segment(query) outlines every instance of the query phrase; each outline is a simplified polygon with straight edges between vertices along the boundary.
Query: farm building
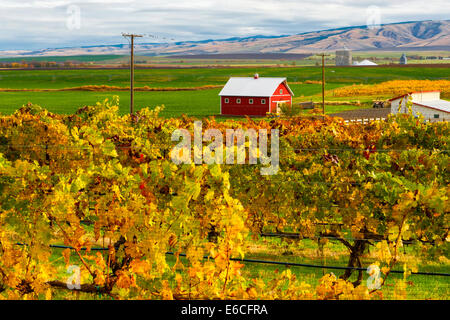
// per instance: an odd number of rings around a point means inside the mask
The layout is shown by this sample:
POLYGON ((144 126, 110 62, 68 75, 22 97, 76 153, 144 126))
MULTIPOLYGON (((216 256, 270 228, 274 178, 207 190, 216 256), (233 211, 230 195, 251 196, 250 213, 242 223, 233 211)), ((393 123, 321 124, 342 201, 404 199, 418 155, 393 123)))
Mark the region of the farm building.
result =
POLYGON ((403 53, 400 59, 400 64, 405 65, 407 64, 407 58, 405 53, 403 53))
POLYGON ((353 64, 355 66, 375 66, 379 65, 369 60, 366 59, 360 62, 355 61, 353 64))
POLYGON ((391 104, 391 113, 395 114, 399 112, 402 113, 407 113, 408 111, 405 103, 410 99, 412 100, 412 111, 415 116, 419 113, 423 115, 425 119, 432 121, 442 121, 450 119, 450 102, 445 100, 440 100, 440 91, 428 91, 424 92, 412 92, 389 100, 391 104))
POLYGON ((281 104, 291 104, 293 93, 289 87, 285 78, 259 77, 256 73, 254 77, 231 77, 219 94, 220 98, 221 115, 246 115, 265 116, 267 112, 279 112, 279 108, 281 104))
POLYGON ((346 50, 337 50, 335 54, 336 54, 335 63, 336 66, 351 66, 352 64, 352 53, 350 50, 344 49, 346 50))

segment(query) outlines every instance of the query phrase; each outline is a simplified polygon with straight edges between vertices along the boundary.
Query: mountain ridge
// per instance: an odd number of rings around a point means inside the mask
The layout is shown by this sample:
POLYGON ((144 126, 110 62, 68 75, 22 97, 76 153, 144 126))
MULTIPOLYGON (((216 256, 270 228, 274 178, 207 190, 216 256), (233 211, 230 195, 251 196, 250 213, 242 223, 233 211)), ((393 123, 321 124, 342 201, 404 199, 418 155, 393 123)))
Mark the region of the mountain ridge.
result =
MULTIPOLYGON (((406 49, 416 48, 422 50, 428 47, 432 48, 437 47, 450 51, 450 20, 424 20, 422 21, 411 21, 382 24, 377 28, 371 28, 367 26, 357 26, 343 27, 324 30, 300 33, 289 35, 269 36, 259 35, 243 37, 232 37, 224 39, 208 39, 196 41, 180 41, 172 43, 144 43, 136 44, 136 53, 144 55, 185 55, 208 54, 245 53, 312 53, 322 51, 333 51, 341 49, 359 50, 406 49)), ((50 48, 38 50, 18 50, 0 51, 0 56, 46 56, 112 54, 128 54, 129 49, 127 44, 113 44, 58 48, 50 48)))

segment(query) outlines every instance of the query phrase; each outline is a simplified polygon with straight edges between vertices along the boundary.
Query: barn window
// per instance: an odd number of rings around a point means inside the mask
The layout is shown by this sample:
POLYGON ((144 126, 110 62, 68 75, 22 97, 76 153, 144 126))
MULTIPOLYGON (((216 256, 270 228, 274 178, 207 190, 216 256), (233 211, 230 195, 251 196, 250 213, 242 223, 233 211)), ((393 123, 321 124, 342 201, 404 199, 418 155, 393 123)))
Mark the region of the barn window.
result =
POLYGON ((236 98, 236 103, 239 104, 241 103, 241 99, 239 97, 237 100, 236 98))
POLYGON ((261 104, 266 104, 266 99, 261 99, 261 104))
POLYGON ((280 89, 279 93, 282 94, 283 94, 283 89, 280 89))
POLYGON ((249 99, 249 104, 253 104, 254 100, 253 102, 253 99, 249 99))
POLYGON ((229 103, 229 98, 225 98, 225 103, 229 103))
POLYGON ((434 114, 434 118, 439 118, 439 114, 434 114))

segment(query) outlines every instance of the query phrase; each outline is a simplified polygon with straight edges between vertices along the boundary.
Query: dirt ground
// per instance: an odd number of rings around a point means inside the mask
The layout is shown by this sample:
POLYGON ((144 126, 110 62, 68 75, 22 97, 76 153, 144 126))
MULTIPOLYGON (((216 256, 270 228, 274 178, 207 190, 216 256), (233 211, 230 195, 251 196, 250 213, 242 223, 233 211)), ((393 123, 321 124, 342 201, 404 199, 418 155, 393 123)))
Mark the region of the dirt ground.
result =
POLYGON ((387 116, 390 112, 390 108, 370 108, 368 109, 362 109, 350 110, 337 113, 331 114, 328 116, 339 117, 346 119, 344 120, 355 119, 378 118, 386 118, 387 116))

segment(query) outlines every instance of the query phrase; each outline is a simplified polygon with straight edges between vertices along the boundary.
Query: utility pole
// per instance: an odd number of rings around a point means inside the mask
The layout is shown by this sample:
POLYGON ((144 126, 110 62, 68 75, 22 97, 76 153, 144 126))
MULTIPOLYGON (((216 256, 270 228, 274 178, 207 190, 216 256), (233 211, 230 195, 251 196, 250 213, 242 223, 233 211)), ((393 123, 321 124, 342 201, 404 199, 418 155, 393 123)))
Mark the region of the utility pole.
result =
POLYGON ((133 34, 128 34, 122 33, 122 37, 123 36, 127 38, 129 37, 131 40, 131 44, 130 65, 130 114, 133 115, 134 109, 134 39, 138 37, 143 37, 143 35, 133 34))
POLYGON ((325 56, 330 56, 327 54, 322 53, 317 55, 322 57, 322 107, 323 121, 325 118, 325 56))

